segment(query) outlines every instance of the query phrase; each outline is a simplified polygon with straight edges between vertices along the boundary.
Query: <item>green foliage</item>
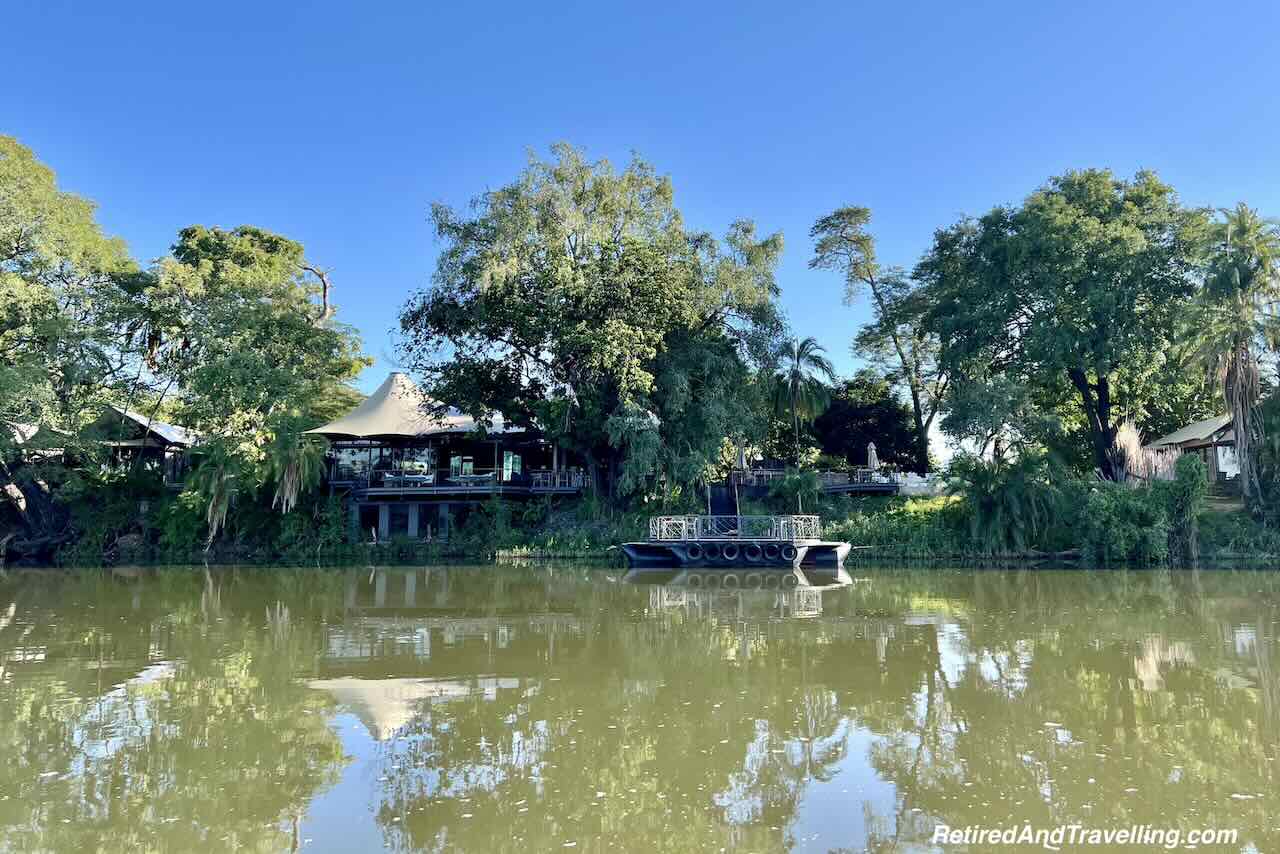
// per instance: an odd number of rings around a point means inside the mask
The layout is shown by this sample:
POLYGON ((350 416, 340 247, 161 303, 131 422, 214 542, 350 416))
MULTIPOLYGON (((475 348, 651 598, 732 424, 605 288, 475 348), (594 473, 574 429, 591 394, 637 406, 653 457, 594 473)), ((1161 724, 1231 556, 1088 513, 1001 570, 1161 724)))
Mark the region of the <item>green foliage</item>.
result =
POLYGON ((1207 492, 1206 467, 1196 454, 1183 454, 1177 461, 1173 481, 1157 481, 1151 485, 1152 491, 1164 500, 1169 527, 1168 555, 1171 562, 1184 566, 1193 566, 1199 557, 1198 520, 1203 511, 1207 492))
MULTIPOLYGON (((869 554, 879 557, 888 556, 907 559, 944 559, 974 554, 967 537, 968 518, 962 500, 950 497, 924 498, 863 499, 841 503, 845 506, 824 507, 823 537, 870 548, 869 554)), ((853 552, 856 559, 860 552, 853 552)))
POLYGON ((206 549, 210 547, 225 523, 232 504, 243 495, 252 495, 258 487, 254 462, 243 454, 241 448, 226 440, 204 444, 192 453, 193 467, 184 491, 199 496, 206 508, 207 539, 206 549))
POLYGON ((905 384, 915 431, 914 461, 910 468, 923 473, 929 471, 928 434, 942 406, 950 378, 947 368, 939 359, 940 338, 927 321, 931 296, 900 268, 881 266, 876 256, 874 238, 867 230, 872 212, 866 207, 852 206, 839 209, 816 221, 809 234, 815 241, 814 257, 809 261, 810 268, 839 270, 845 277, 845 304, 853 304, 862 292, 868 292, 872 300, 872 321, 858 332, 853 345, 854 351, 897 383, 905 384))
POLYGON ((1020 387, 1034 390, 1041 405, 1071 401, 1093 466, 1109 479, 1123 476, 1111 451, 1116 430, 1125 416, 1144 422, 1147 406, 1175 391, 1158 381, 1169 358, 1178 315, 1195 290, 1207 218, 1203 211, 1182 208, 1173 190, 1146 171, 1125 182, 1104 170, 1086 170, 1057 176, 1018 207, 998 207, 978 220, 966 220, 936 233, 933 245, 914 273, 927 286, 928 322, 944 343, 940 357, 945 369, 971 383, 1004 375, 1020 387))
POLYGON ((1055 517, 1061 505, 1061 496, 1057 482, 1060 474, 1045 455, 1027 453, 1010 462, 988 462, 974 456, 962 455, 952 461, 948 491, 963 498, 970 538, 980 551, 991 553, 1023 552, 1038 543, 1055 517))
POLYGON ((1263 393, 1259 353, 1261 346, 1275 345, 1280 338, 1280 325, 1275 321, 1274 306, 1280 298, 1280 226, 1259 216, 1257 212, 1241 203, 1213 225, 1210 235, 1211 252, 1204 291, 1191 310, 1188 328, 1197 347, 1194 357, 1210 377, 1232 418, 1235 446, 1240 467, 1239 482, 1247 505, 1261 513, 1263 493, 1258 467, 1259 446, 1265 439, 1259 405, 1263 393))
POLYGON ((1083 511, 1080 515, 1082 549, 1086 555, 1103 564, 1126 561, 1148 564, 1163 562, 1168 554, 1170 527, 1165 500, 1149 488, 1132 488, 1124 484, 1100 482, 1088 492, 1083 511))
POLYGON ((157 544, 160 555, 176 556, 190 555, 194 545, 205 535, 207 505, 200 495, 194 492, 185 491, 176 496, 164 505, 158 513, 158 537, 157 544))
POLYGON ((137 272, 121 240, 105 237, 96 221, 93 203, 58 189, 53 173, 12 137, 0 135, 0 425, 0 455, 13 444, 12 424, 31 424, 71 434, 99 415, 98 405, 125 386, 121 371, 127 368, 127 357, 119 348, 127 327, 127 295, 121 283, 137 272))
POLYGON ((774 410, 777 415, 791 418, 793 430, 795 462, 799 462, 801 445, 801 423, 811 423, 826 407, 830 399, 829 382, 835 381, 835 371, 822 346, 812 336, 802 339, 793 339, 784 350, 782 365, 774 377, 774 410))
POLYGON ((318 271, 305 260, 302 245, 260 228, 245 225, 229 231, 195 225, 181 231, 171 257, 161 261, 141 295, 149 359, 157 375, 180 388, 179 416, 184 424, 208 434, 261 442, 275 418, 303 408, 310 399, 330 393, 334 385, 353 378, 370 361, 359 354, 359 339, 353 330, 334 322, 326 286, 317 281, 318 271))
POLYGON ((287 514, 297 505, 299 498, 318 486, 323 476, 328 443, 323 437, 303 435, 296 418, 276 423, 264 455, 262 480, 274 487, 272 506, 287 514))
POLYGON ((806 504, 812 509, 821 492, 822 484, 817 472, 793 468, 787 470, 782 477, 775 480, 770 487, 770 497, 781 500, 784 506, 788 507, 799 513, 804 513, 806 504))
POLYGON ((1272 393, 1260 403, 1259 412, 1262 428, 1262 439, 1257 448, 1257 458, 1259 485, 1259 516, 1270 526, 1280 528, 1280 394, 1272 393))
POLYGON ((691 482, 716 461, 723 437, 764 428, 750 423, 760 399, 747 370, 765 359, 780 325, 774 304, 777 288, 772 275, 782 247, 780 235, 759 239, 749 221, 736 222, 723 242, 686 230, 673 203, 671 183, 639 158, 619 172, 606 162, 589 163, 577 149, 560 144, 549 161, 533 159, 515 182, 478 198, 473 217, 463 217, 440 205, 432 210, 437 233, 444 242, 432 288, 413 296, 400 315, 405 361, 428 378, 431 393, 483 418, 498 410, 514 423, 539 422, 554 440, 584 456, 611 498, 640 491, 653 481, 691 482))
MULTIPOLYGON (((842 467, 866 465, 868 442, 874 442, 881 462, 904 469, 912 469, 917 459, 916 437, 910 410, 897 399, 886 379, 869 370, 864 370, 837 386, 826 410, 813 422, 813 430, 824 453, 840 460, 842 467)), ((820 461, 818 465, 821 469, 834 468, 820 461)))

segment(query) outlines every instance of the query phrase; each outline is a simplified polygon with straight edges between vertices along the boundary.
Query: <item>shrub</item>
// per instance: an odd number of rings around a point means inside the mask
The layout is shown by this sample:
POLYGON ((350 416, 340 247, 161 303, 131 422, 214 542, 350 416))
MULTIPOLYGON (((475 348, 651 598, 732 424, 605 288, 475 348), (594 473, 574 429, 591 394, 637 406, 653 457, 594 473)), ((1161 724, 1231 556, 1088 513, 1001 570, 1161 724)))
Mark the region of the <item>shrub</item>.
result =
POLYGON ((1198 558, 1199 551, 1198 536, 1198 519, 1203 510, 1207 492, 1206 467, 1199 457, 1191 454, 1183 454, 1175 465, 1173 481, 1156 481, 1151 488, 1164 502, 1169 526, 1168 541, 1168 558, 1173 562, 1186 565, 1193 564, 1198 558))
POLYGON ((1133 488, 1122 483, 1098 482, 1089 492, 1080 521, 1081 548, 1086 555, 1100 562, 1133 561, 1147 564, 1164 561, 1168 554, 1169 524, 1165 496, 1148 487, 1133 488))
POLYGON ((1062 476, 1044 454, 1026 453, 1011 462, 989 462, 970 455, 960 455, 951 464, 948 493, 962 497, 970 540, 977 551, 990 554, 1026 551, 1039 543, 1061 504, 1059 486, 1062 476))

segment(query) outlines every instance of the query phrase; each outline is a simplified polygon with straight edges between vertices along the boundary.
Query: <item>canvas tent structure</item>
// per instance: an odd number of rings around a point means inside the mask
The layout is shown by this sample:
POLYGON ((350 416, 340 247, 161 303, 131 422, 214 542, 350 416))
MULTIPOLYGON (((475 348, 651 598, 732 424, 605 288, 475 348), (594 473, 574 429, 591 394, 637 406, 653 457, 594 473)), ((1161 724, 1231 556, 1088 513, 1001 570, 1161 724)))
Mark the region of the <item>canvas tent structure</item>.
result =
POLYGON ((1239 475, 1239 467, 1235 451, 1235 439, 1231 416, 1223 414, 1189 424, 1167 435, 1148 443, 1147 447, 1155 449, 1177 449, 1184 453, 1196 453, 1205 464, 1209 481, 1213 483, 1232 480, 1239 475))
POLYGON ((198 434, 184 427, 166 422, 147 414, 124 408, 107 405, 101 416, 84 429, 85 437, 106 447, 109 451, 111 462, 121 465, 141 464, 145 468, 161 472, 166 487, 181 488, 188 466, 187 452, 198 441, 198 434))
POLYGON ((371 539, 444 537, 467 509, 492 497, 519 499, 536 494, 573 494, 582 490, 586 481, 580 469, 569 465, 561 450, 549 443, 536 428, 510 424, 499 413, 486 423, 427 398, 406 374, 393 371, 377 389, 351 411, 329 423, 306 432, 330 440, 327 473, 331 494, 344 496, 350 505, 353 534, 371 539))

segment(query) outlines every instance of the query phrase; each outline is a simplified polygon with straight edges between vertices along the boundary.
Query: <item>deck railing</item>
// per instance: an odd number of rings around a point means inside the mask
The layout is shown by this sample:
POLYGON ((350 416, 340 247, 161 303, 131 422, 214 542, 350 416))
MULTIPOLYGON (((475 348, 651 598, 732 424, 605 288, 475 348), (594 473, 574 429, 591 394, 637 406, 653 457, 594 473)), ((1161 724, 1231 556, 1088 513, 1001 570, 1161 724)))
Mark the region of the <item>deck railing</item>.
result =
POLYGON ((530 484, 532 489, 537 490, 579 489, 585 488, 586 476, 583 472, 562 470, 554 471, 540 471, 530 471, 530 484))
MULTIPOLYGON (((846 471, 822 471, 816 472, 823 487, 839 487, 848 484, 891 484, 900 482, 901 478, 899 473, 859 467, 846 471)), ((732 476, 737 483, 748 486, 769 486, 788 475, 788 471, 776 469, 753 469, 744 471, 735 471, 732 476)))
POLYGON ((803 515, 785 516, 729 516, 689 515, 652 517, 649 523, 649 539, 655 541, 705 540, 726 539, 753 539, 794 541, 819 539, 821 535, 820 517, 803 515))

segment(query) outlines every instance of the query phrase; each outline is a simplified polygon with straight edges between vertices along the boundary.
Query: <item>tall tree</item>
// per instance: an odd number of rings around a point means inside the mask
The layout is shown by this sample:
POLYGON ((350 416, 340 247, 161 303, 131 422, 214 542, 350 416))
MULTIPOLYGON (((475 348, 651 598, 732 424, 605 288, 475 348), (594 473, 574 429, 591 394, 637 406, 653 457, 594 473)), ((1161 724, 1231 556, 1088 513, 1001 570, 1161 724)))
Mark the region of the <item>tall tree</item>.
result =
POLYGON ((432 395, 486 418, 497 410, 516 423, 538 423, 554 440, 581 453, 605 494, 619 496, 636 490, 651 479, 687 481, 718 459, 722 439, 740 430, 747 407, 735 403, 749 387, 746 368, 763 360, 779 327, 773 271, 782 246, 781 235, 759 238, 750 222, 736 222, 723 243, 686 229, 673 202, 671 182, 639 158, 619 172, 606 161, 592 163, 570 145, 557 145, 549 162, 535 158, 514 182, 477 198, 473 215, 464 217, 439 204, 431 211, 437 233, 444 242, 431 287, 411 297, 401 314, 402 351, 408 365, 424 375, 432 395))
POLYGON ((801 339, 792 339, 785 350, 780 368, 776 375, 775 407, 778 413, 788 415, 792 423, 795 454, 799 461, 801 444, 801 422, 808 423, 822 413, 830 398, 829 383, 835 382, 835 370, 824 349, 812 336, 801 339))
MULTIPOLYGON (((122 241, 104 236, 95 218, 94 204, 58 188, 54 173, 12 137, 0 136, 0 424, 31 423, 72 435, 87 421, 98 416, 101 402, 127 386, 130 379, 128 354, 123 346, 129 315, 128 295, 122 285, 138 272, 122 241)), ((0 425, 0 443, 11 437, 9 429, 0 425)))
POLYGON ((145 336, 153 369, 179 396, 179 412, 186 424, 207 434, 238 436, 259 445, 274 419, 308 408, 313 397, 331 394, 333 385, 353 379, 369 361, 360 352, 360 339, 353 329, 335 321, 327 274, 318 278, 317 268, 306 260, 301 244, 255 226, 241 226, 231 230, 193 226, 181 231, 170 257, 159 262, 150 285, 139 295, 145 310, 145 336))
POLYGON ((328 274, 307 260, 301 244, 256 226, 243 226, 230 230, 193 226, 182 230, 169 258, 161 260, 138 295, 141 318, 137 336, 146 342, 147 364, 159 383, 156 408, 171 394, 179 421, 201 433, 202 446, 194 456, 196 469, 186 488, 206 503, 209 545, 223 526, 234 503, 272 482, 276 505, 287 513, 317 480, 321 448, 299 432, 315 423, 316 403, 349 396, 345 385, 370 361, 360 353, 361 341, 353 329, 336 321, 328 274))
POLYGON ((1211 230, 1212 250, 1203 298, 1198 304, 1195 321, 1198 358, 1207 369, 1232 417, 1243 498, 1252 505, 1260 495, 1257 453, 1263 439, 1263 423, 1258 406, 1262 395, 1259 348, 1276 341, 1280 330, 1274 311, 1280 296, 1280 226, 1259 216, 1257 211, 1240 202, 1234 209, 1222 211, 1222 219, 1214 223, 1211 230))
POLYGON ((1140 172, 1131 180, 1118 179, 1107 170, 1086 170, 1055 177, 1018 207, 999 207, 977 220, 966 220, 936 233, 932 246, 913 274, 927 286, 929 326, 942 342, 941 365, 948 372, 970 376, 1003 375, 1025 388, 1051 389, 1065 383, 1076 402, 1094 466, 1105 478, 1123 478, 1124 462, 1114 449, 1116 432, 1125 418, 1140 418, 1149 402, 1170 392, 1157 381, 1163 355, 1175 333, 1177 316, 1195 290, 1207 220, 1205 211, 1183 208, 1173 190, 1150 172, 1140 172))
POLYGON ((28 556, 45 556, 72 535, 69 518, 58 497, 72 476, 61 456, 30 452, 40 444, 63 448, 75 458, 91 462, 99 447, 80 439, 80 429, 101 414, 103 403, 126 397, 136 377, 127 333, 131 304, 126 286, 138 273, 122 242, 105 236, 96 221, 93 203, 59 189, 53 172, 13 138, 0 135, 0 561, 8 541, 11 549, 28 556))
POLYGON ((893 376, 905 385, 910 399, 916 435, 915 468, 922 473, 929 470, 929 432, 941 406, 949 380, 937 359, 939 339, 923 321, 926 307, 922 293, 901 269, 881 266, 877 260, 874 237, 866 230, 872 215, 868 208, 852 206, 838 209, 817 221, 809 233, 815 241, 814 255, 809 263, 811 268, 839 270, 845 277, 845 303, 853 303, 864 290, 871 295, 874 319, 856 336, 854 350, 874 363, 892 366, 893 376))

